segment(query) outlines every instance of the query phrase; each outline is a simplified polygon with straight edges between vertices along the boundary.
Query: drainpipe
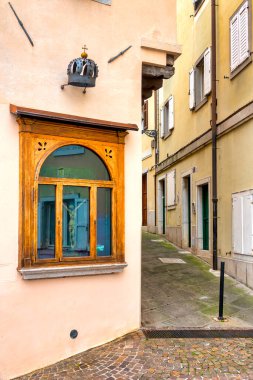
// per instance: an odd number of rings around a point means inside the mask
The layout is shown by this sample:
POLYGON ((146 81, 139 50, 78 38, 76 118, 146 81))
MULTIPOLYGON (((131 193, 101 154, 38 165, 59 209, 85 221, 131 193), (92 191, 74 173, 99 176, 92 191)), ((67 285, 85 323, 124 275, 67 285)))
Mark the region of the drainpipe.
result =
POLYGON ((211 19, 212 41, 212 49, 211 66, 212 88, 212 96, 211 115, 212 137, 212 194, 213 216, 213 269, 217 270, 218 266, 217 247, 217 219, 218 209, 217 186, 217 97, 216 88, 217 84, 216 75, 216 0, 211 0, 211 19))
MULTIPOLYGON (((157 132, 155 140, 155 169, 156 171, 156 166, 159 161, 159 122, 158 118, 159 114, 159 93, 157 89, 154 93, 155 111, 155 129, 157 132)), ((154 176, 154 185, 155 203, 155 227, 157 224, 157 214, 156 216, 157 207, 156 203, 157 201, 156 196, 157 198, 156 183, 156 173, 154 176)))

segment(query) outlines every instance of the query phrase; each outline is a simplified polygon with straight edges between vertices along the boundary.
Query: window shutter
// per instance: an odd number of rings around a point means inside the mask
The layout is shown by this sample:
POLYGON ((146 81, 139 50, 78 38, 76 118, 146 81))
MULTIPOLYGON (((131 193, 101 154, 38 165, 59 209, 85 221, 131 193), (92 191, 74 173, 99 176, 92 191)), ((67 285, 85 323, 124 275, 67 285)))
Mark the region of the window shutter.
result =
POLYGON ((248 5, 248 1, 246 1, 241 8, 239 12, 239 59, 239 63, 243 62, 249 55, 249 16, 248 5))
POLYGON ((211 48, 209 48, 205 51, 204 56, 204 95, 206 95, 210 93, 211 91, 211 48))
POLYGON ((196 70, 192 69, 189 74, 189 107, 191 110, 194 109, 195 105, 195 71, 196 70))
POLYGON ((243 253, 243 244, 242 239, 243 239, 242 235, 243 221, 243 204, 242 200, 243 200, 241 196, 237 194, 238 195, 233 195, 233 211, 232 209, 233 215, 232 219, 233 237, 233 249, 234 253, 243 253))
POLYGON ((230 22, 230 47, 231 53, 230 51, 231 57, 230 56, 231 65, 231 71, 232 71, 238 66, 239 62, 239 18, 237 13, 232 19, 230 22))
POLYGON ((143 108, 143 128, 144 130, 148 129, 148 101, 144 101, 143 108))
POLYGON ((167 174, 167 206, 174 206, 176 202, 176 190, 175 185, 176 187, 175 178, 175 170, 173 170, 168 173, 167 174))
POLYGON ((169 124, 169 130, 173 129, 174 127, 174 98, 172 95, 169 99, 169 117, 168 115, 169 120, 167 121, 169 121, 168 126, 169 124))
POLYGON ((164 108, 163 106, 160 110, 160 137, 163 138, 164 136, 164 108))
POLYGON ((252 254, 252 205, 252 196, 253 195, 249 194, 248 195, 244 195, 243 200, 243 223, 242 234, 243 232, 242 240, 243 250, 242 248, 242 253, 247 254, 252 254))

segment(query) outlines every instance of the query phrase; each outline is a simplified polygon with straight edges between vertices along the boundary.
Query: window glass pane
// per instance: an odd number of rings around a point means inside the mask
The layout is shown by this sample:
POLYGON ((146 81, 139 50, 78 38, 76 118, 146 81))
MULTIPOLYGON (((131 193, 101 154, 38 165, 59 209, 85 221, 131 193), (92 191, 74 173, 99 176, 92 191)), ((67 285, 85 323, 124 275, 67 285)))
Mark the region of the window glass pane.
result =
POLYGON ((39 259, 49 259, 55 257, 55 185, 39 185, 38 198, 38 213, 37 238, 37 254, 39 259))
POLYGON ((81 179, 106 180, 110 180, 109 174, 107 169, 105 165, 101 159, 91 150, 78 145, 69 145, 60 148, 56 150, 47 158, 42 166, 40 173, 40 177, 66 178, 81 179))
POLYGON ((97 191, 97 256, 111 256, 111 192, 112 190, 108 188, 98 188, 97 191))
POLYGON ((90 191, 88 187, 70 186, 63 186, 63 204, 62 233, 62 237, 63 257, 76 257, 89 256, 90 252, 90 226, 89 219, 90 191))

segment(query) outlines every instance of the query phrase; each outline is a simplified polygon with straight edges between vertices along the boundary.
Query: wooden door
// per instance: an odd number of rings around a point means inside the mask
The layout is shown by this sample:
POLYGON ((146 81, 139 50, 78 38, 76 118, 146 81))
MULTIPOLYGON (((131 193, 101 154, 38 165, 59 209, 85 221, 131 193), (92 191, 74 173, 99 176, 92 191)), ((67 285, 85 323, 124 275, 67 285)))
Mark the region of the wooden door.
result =
POLYGON ((147 174, 143 174, 142 177, 142 224, 143 226, 147 226, 147 174))

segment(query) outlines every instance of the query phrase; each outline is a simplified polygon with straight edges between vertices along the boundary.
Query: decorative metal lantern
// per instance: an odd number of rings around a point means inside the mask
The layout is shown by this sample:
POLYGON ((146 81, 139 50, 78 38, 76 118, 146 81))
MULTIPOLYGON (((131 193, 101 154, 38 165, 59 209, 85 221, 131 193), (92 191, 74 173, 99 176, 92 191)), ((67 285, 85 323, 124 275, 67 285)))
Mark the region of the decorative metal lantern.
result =
POLYGON ((87 58, 88 54, 85 51, 87 48, 83 46, 84 52, 82 52, 81 57, 73 60, 69 63, 67 70, 68 80, 68 84, 62 85, 61 87, 63 90, 65 86, 70 85, 78 87, 84 87, 84 94, 87 87, 95 87, 96 79, 98 75, 98 67, 96 63, 92 60, 87 58))

